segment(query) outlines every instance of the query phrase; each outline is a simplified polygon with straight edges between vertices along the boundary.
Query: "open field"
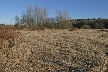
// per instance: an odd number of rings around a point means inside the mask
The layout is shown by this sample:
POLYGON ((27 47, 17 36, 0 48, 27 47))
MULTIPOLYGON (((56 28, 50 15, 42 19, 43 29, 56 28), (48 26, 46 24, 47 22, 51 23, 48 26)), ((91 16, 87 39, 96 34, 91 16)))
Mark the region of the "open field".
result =
POLYGON ((12 47, 10 51, 8 51, 8 52, 2 49, 0 49, 0 72, 108 72, 108 33, 107 31, 103 31, 90 29, 81 29, 73 31, 63 30, 53 30, 55 29, 49 30, 48 29, 44 31, 26 31, 22 30, 20 31, 22 35, 22 36, 15 41, 15 45, 12 47))

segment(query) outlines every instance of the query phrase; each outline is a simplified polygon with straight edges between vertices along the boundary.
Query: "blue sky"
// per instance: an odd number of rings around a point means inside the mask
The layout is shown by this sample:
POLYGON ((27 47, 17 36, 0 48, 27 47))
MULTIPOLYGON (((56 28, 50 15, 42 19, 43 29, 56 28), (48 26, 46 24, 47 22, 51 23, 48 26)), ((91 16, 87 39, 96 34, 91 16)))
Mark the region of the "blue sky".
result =
POLYGON ((3 23, 10 24, 10 23, 14 24, 14 18, 16 15, 21 16, 23 10, 25 10, 29 7, 28 6, 32 5, 33 6, 37 5, 39 7, 43 8, 47 8, 49 13, 49 17, 55 17, 55 12, 56 10, 60 10, 62 11, 67 10, 69 11, 69 15, 72 16, 70 17, 74 19, 79 18, 101 18, 99 17, 104 18, 108 18, 108 0, 0 0, 0 23, 3 23))

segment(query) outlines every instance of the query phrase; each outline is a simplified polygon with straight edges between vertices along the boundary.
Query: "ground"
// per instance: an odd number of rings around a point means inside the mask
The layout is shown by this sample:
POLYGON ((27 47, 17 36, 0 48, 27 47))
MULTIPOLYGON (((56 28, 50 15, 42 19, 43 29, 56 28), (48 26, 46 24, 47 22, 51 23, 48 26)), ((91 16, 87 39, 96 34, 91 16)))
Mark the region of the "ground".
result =
POLYGON ((0 72, 108 72, 108 32, 103 30, 87 29, 79 29, 74 31, 62 30, 54 30, 56 29, 48 30, 48 29, 44 31, 27 31, 21 30, 22 36, 16 40, 15 44, 11 49, 9 53, 6 52, 1 49, 0 50, 0 72))

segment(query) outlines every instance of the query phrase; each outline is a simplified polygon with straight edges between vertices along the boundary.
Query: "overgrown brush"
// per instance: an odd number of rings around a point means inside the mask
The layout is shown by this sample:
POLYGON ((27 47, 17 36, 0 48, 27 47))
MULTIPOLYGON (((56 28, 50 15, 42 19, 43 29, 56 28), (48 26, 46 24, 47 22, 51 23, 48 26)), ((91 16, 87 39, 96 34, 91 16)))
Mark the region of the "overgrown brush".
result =
POLYGON ((76 27, 71 29, 68 31, 73 31, 79 29, 76 27))
POLYGON ((17 29, 10 27, 0 27, 0 49, 2 49, 6 51, 12 48, 15 44, 15 40, 20 36, 21 36, 21 33, 15 30, 17 29))
POLYGON ((16 29, 18 30, 22 30, 35 31, 45 31, 47 28, 44 26, 38 26, 34 27, 28 27, 16 29))

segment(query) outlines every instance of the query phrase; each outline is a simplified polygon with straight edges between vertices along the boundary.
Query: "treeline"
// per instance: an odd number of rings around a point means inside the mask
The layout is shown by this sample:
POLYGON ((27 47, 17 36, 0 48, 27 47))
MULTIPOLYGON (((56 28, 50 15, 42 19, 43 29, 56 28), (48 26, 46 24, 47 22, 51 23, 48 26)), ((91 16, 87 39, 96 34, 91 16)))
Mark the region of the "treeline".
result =
POLYGON ((32 28, 43 27, 41 26, 51 29, 73 29, 71 28, 76 27, 80 29, 82 28, 85 29, 103 29, 108 28, 108 19, 104 19, 100 18, 96 19, 95 18, 89 19, 90 18, 86 19, 71 19, 67 10, 62 11, 58 10, 55 11, 55 17, 49 17, 48 10, 47 8, 41 8, 37 6, 30 6, 26 9, 28 10, 23 11, 22 15, 20 17, 16 15, 14 18, 15 19, 15 23, 14 27, 19 28, 32 28))
POLYGON ((93 18, 91 19, 87 18, 89 19, 73 19, 72 22, 73 26, 75 27, 87 29, 107 29, 108 27, 108 19, 99 18, 97 19, 93 18))
POLYGON ((70 19, 71 19, 67 10, 62 11, 58 10, 55 11, 55 17, 49 17, 48 13, 48 9, 46 8, 41 8, 37 6, 32 7, 34 6, 29 6, 26 11, 23 11, 23 12, 21 16, 22 17, 17 16, 17 15, 14 17, 15 21, 16 22, 14 26, 17 28, 29 28, 33 27, 31 28, 42 27, 43 26, 49 28, 50 29, 54 29, 52 28, 57 29, 63 29, 70 28, 72 24, 71 23, 70 19))

